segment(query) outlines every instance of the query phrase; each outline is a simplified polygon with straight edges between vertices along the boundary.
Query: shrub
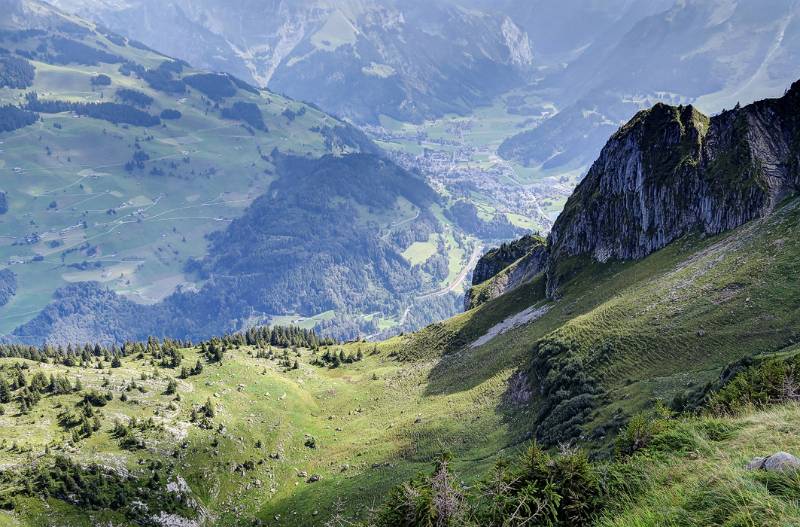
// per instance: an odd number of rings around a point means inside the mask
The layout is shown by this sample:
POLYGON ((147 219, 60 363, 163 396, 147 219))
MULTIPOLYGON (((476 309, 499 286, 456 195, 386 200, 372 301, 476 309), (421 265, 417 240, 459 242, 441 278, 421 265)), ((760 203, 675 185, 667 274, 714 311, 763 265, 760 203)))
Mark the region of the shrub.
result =
POLYGON ((629 456, 647 447, 657 435, 665 431, 671 426, 671 422, 669 421, 670 413, 668 409, 659 403, 653 410, 646 412, 641 412, 632 417, 624 429, 617 438, 615 447, 617 455, 622 456, 629 456))
POLYGON ((738 373, 718 390, 710 395, 707 407, 714 413, 718 414, 737 413, 749 406, 761 407, 800 398, 800 380, 797 373, 800 369, 800 355, 795 355, 787 358, 772 358, 751 366, 738 373))

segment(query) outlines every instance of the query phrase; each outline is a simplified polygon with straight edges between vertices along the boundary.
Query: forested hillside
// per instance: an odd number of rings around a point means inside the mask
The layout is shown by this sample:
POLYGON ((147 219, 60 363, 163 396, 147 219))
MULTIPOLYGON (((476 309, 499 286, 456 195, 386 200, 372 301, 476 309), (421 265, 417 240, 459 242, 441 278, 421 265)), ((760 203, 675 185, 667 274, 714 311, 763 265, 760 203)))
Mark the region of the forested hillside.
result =
POLYGON ((397 167, 362 131, 313 107, 251 85, 232 75, 198 70, 186 62, 162 55, 138 42, 37 1, 7 1, 10 17, 3 20, 0 35, 0 189, 0 264, 15 276, 14 294, 3 291, 0 333, 22 342, 121 341, 155 335, 199 339, 265 322, 299 323, 342 337, 388 333, 414 328, 455 313, 477 238, 451 221, 449 198, 433 192, 423 177, 397 167))

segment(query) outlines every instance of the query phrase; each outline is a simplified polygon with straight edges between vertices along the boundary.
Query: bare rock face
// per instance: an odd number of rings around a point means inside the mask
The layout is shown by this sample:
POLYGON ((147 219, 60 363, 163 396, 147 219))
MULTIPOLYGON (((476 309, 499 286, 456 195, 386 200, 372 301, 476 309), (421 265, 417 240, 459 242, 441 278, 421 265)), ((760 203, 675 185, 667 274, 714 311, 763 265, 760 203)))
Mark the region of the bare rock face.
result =
POLYGON ((759 457, 755 458, 746 466, 747 470, 763 470, 775 472, 792 471, 800 469, 800 460, 791 454, 784 452, 779 452, 767 457, 759 457))
POLYGON ((708 118, 689 105, 676 107, 659 104, 638 114, 611 138, 555 223, 549 238, 548 295, 556 298, 560 285, 569 278, 570 260, 579 257, 589 257, 597 261, 640 259, 691 232, 713 235, 735 228, 750 220, 764 216, 782 199, 798 190, 800 159, 800 80, 781 98, 761 101, 708 118))
POLYGON ((473 273, 472 288, 465 294, 465 310, 469 310, 497 297, 519 286, 544 271, 547 261, 547 253, 546 241, 541 237, 534 235, 528 235, 520 239, 487 252, 478 262, 473 273))

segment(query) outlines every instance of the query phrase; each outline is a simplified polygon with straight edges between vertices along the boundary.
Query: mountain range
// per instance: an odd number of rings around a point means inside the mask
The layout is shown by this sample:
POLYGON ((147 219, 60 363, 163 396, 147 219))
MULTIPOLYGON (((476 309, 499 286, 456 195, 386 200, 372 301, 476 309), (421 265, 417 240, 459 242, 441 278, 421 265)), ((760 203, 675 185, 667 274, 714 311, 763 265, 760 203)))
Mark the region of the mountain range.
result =
POLYGON ((300 100, 313 102, 335 115, 359 122, 377 124, 382 115, 398 120, 415 122, 452 113, 464 113, 523 82, 532 73, 533 57, 528 36, 506 16, 464 9, 449 1, 395 1, 259 0, 235 3, 216 1, 161 1, 91 2, 64 0, 57 5, 99 21, 121 33, 204 68, 234 73, 249 81, 300 100))

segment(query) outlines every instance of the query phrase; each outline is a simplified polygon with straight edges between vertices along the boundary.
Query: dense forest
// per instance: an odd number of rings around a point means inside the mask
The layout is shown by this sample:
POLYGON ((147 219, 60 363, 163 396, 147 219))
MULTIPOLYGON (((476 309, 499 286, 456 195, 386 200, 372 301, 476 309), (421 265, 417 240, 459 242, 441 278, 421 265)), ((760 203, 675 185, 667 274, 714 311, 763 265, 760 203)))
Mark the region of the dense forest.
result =
POLYGON ((419 279, 396 251, 373 235, 376 227, 364 223, 356 206, 368 207, 376 212, 392 208, 400 195, 423 210, 436 199, 434 192, 415 176, 376 156, 358 154, 342 157, 327 156, 317 160, 277 156, 280 178, 272 184, 268 192, 256 200, 241 218, 211 238, 209 256, 192 267, 201 277, 211 279, 218 291, 213 296, 224 295, 221 290, 238 291, 236 301, 263 311, 277 313, 291 311, 308 314, 355 305, 377 310, 385 308, 420 286, 419 279))
POLYGON ((26 60, 20 57, 4 56, 0 52, 0 88, 22 89, 30 87, 34 81, 35 73, 35 68, 26 60))
POLYGON ((229 108, 222 109, 222 116, 227 119, 238 120, 243 122, 258 130, 267 131, 261 111, 255 103, 237 101, 229 108))
POLYGON ((217 101, 225 98, 234 96, 236 93, 236 86, 228 75, 212 73, 204 73, 187 76, 183 79, 186 84, 202 93, 211 99, 217 101))
POLYGON ((0 307, 1 307, 8 303, 11 297, 15 295, 17 287, 17 281, 15 273, 9 269, 0 270, 0 307))
POLYGON ((128 104, 106 102, 100 103, 79 103, 56 100, 45 100, 39 99, 38 95, 34 92, 27 95, 27 103, 25 108, 30 111, 51 114, 71 111, 79 115, 107 121, 116 124, 126 124, 145 127, 157 126, 161 122, 159 118, 128 104))
POLYGON ((34 111, 25 110, 12 105, 0 106, 0 132, 10 132, 23 127, 31 125, 37 121, 39 117, 34 111))

